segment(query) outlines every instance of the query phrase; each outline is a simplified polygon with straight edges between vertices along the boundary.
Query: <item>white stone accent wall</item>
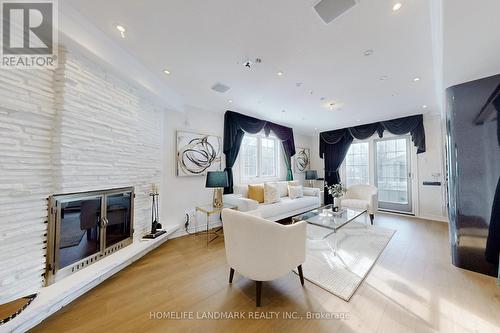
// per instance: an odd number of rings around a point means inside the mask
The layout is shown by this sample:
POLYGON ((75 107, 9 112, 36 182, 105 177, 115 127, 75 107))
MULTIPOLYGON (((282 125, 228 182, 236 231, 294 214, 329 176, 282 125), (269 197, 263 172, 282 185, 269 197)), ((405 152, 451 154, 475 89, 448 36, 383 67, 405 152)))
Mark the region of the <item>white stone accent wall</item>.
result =
POLYGON ((43 276, 45 265, 45 240, 47 213, 47 198, 52 192, 53 188, 51 162, 51 135, 55 118, 53 84, 53 71, 45 70, 9 70, 1 69, 0 74, 0 304, 16 298, 36 292, 43 283, 43 276))
POLYGON ((47 197, 54 194, 132 186, 136 189, 134 235, 136 239, 148 232, 150 225, 150 201, 149 192, 152 183, 160 184, 162 156, 162 110, 152 103, 135 87, 111 73, 78 52, 61 50, 59 54, 61 66, 54 71, 26 70, 0 70, 0 304, 36 291, 44 285, 43 276, 45 265, 45 237, 47 225, 47 197))

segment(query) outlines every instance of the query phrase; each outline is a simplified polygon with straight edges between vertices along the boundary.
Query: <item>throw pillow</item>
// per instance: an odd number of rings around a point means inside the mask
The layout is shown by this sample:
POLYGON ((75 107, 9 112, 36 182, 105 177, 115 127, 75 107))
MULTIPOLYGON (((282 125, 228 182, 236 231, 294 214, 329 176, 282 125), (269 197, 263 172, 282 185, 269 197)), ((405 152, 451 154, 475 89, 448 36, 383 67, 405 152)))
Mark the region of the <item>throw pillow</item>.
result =
POLYGON ((280 198, 277 186, 275 184, 269 183, 265 183, 264 186, 264 201, 267 205, 268 204, 274 203, 280 201, 280 198))
POLYGON ((288 191, 287 195, 290 196, 290 194, 288 190, 288 186, 299 186, 300 184, 301 183, 297 180, 292 180, 294 181, 288 181, 287 184, 287 193, 288 191))
POLYGON ((278 190, 280 197, 284 197, 288 196, 288 183, 285 181, 280 181, 275 183, 278 189, 278 190))
POLYGON ((264 201, 264 185, 262 184, 255 184, 253 185, 248 185, 248 198, 256 201, 260 203, 263 203, 264 201))
POLYGON ((303 191, 302 186, 290 186, 289 184, 288 189, 290 199, 295 199, 303 197, 303 191))

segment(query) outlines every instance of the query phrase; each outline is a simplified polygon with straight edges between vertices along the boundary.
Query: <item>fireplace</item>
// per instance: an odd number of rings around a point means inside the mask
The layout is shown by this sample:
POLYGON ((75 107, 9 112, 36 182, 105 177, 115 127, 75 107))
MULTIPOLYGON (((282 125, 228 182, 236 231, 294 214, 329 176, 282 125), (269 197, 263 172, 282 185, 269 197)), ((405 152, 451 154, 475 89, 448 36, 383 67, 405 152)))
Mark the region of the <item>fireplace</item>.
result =
POLYGON ((132 243, 134 207, 134 187, 58 195, 50 196, 49 201, 49 225, 48 229, 46 283, 49 285, 72 273, 76 272, 132 243))

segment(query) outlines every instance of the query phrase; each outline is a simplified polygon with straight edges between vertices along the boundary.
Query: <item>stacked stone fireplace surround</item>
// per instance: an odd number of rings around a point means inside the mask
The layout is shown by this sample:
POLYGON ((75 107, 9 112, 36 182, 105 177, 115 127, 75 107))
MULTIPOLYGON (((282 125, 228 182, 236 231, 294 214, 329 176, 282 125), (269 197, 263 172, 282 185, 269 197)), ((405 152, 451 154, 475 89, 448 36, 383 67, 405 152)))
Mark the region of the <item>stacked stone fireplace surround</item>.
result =
POLYGON ((55 70, 10 70, 0 69, 0 304, 37 292, 45 285, 46 253, 48 206, 47 198, 53 194, 68 193, 134 186, 136 194, 134 224, 134 236, 135 242, 150 229, 150 203, 149 192, 152 183, 159 184, 161 179, 162 143, 162 110, 139 88, 106 69, 90 56, 80 51, 61 48, 59 52, 59 67, 55 70))

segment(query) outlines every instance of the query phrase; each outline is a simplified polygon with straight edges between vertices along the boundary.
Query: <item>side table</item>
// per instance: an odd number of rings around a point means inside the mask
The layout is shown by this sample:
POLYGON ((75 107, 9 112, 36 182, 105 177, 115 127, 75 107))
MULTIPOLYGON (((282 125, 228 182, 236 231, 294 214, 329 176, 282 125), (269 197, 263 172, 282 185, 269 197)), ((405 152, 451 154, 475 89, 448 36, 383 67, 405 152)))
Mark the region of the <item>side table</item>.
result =
POLYGON ((209 244, 220 236, 219 232, 224 228, 222 226, 216 229, 209 229, 210 216, 218 214, 222 223, 221 213, 223 209, 233 209, 237 210, 237 206, 229 204, 224 203, 222 207, 219 208, 212 205, 208 205, 198 206, 195 208, 196 212, 202 213, 206 215, 206 228, 207 248, 209 244), (214 236, 211 239, 210 235, 214 236))

